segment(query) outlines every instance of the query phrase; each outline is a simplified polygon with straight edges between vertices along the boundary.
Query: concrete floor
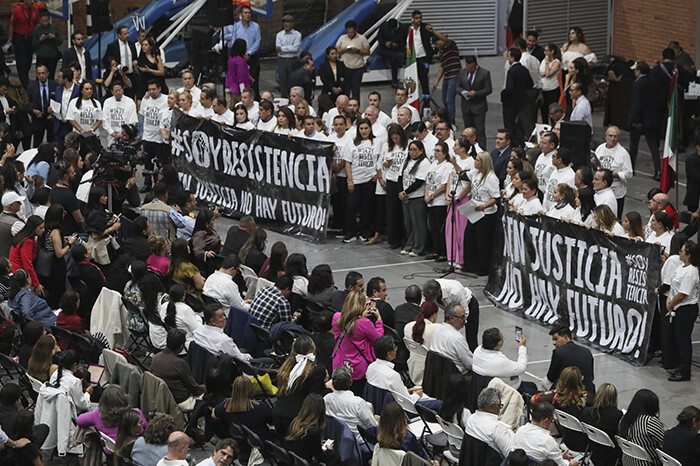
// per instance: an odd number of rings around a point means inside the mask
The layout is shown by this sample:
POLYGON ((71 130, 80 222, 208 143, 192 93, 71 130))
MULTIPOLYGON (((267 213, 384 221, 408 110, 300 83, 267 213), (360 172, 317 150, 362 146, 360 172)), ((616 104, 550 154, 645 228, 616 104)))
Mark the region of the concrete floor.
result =
MULTIPOLYGON (((328 263, 334 272, 335 282, 341 286, 348 271, 355 270, 363 274, 365 281, 374 276, 381 276, 386 280, 389 293, 387 300, 394 307, 403 302, 404 289, 411 284, 421 285, 428 279, 441 277, 444 265, 425 260, 412 260, 387 247, 385 243, 369 246, 360 243, 344 244, 336 239, 328 239, 325 244, 312 244, 269 231, 268 245, 283 240, 289 251, 306 254, 310 271, 317 264, 328 263)), ((666 382, 666 371, 654 360, 644 367, 635 367, 615 357, 595 351, 595 381, 597 385, 607 382, 615 384, 619 392, 619 407, 626 408, 635 392, 641 388, 650 388, 656 392, 661 402, 661 419, 668 428, 675 425, 675 417, 684 406, 697 403, 700 393, 700 385, 692 382, 676 383, 666 382)), ((546 375, 553 347, 547 329, 534 323, 495 308, 483 295, 486 278, 474 278, 454 275, 449 277, 458 280, 473 291, 481 305, 481 330, 498 325, 508 336, 515 325, 523 327, 527 337, 529 353, 528 380, 546 375)), ((638 211, 647 219, 646 192, 659 184, 650 178, 653 171, 650 155, 643 144, 637 161, 636 176, 630 181, 625 211, 638 211)), ((502 126, 500 96, 504 78, 502 57, 479 57, 480 65, 491 71, 494 92, 489 98, 489 111, 487 116, 488 149, 494 148, 495 130, 502 126)), ((363 85, 361 105, 366 105, 368 92, 376 90, 382 94, 382 110, 389 113, 393 105, 393 91, 387 83, 363 85)), ((260 90, 274 89, 274 62, 263 62, 260 90)), ((604 131, 602 126, 603 110, 594 112, 594 140, 602 143, 604 131)), ((517 343, 507 338, 504 353, 514 359, 517 355, 517 343)), ((216 228, 223 235, 234 221, 224 218, 217 220, 216 228)), ((693 336, 696 352, 700 350, 700 326, 696 326, 693 336)), ((684 162, 685 154, 681 154, 679 162, 680 179, 685 181, 684 162)), ((629 133, 622 132, 621 144, 629 146, 629 133)), ((458 102, 457 131, 463 128, 458 102)), ((434 63, 431 67, 431 83, 439 67, 434 63)), ((433 99, 441 103, 442 97, 439 87, 433 99)), ((681 186, 680 201, 684 195, 684 186, 681 186)), ((670 191, 671 198, 675 200, 675 191, 670 191)))

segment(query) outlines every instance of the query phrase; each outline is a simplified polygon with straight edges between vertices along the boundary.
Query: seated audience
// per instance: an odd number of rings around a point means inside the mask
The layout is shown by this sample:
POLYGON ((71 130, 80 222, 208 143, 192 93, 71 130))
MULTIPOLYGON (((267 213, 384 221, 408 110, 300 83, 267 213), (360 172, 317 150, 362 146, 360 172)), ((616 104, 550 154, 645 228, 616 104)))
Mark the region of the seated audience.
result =
POLYGON ((60 388, 67 392, 70 397, 71 402, 79 413, 90 409, 90 396, 93 392, 94 387, 91 385, 84 389, 83 381, 74 375, 80 368, 80 359, 76 350, 70 349, 59 353, 58 358, 58 368, 51 376, 48 383, 55 388, 60 388))
MULTIPOLYGON (((585 423, 602 430, 612 439, 618 434, 618 429, 620 421, 623 415, 622 411, 618 407, 618 394, 615 386, 608 383, 604 383, 597 390, 592 406, 584 408, 579 420, 585 423)), ((592 443, 591 446, 592 453, 591 457, 595 466, 614 466, 620 457, 620 450, 601 447, 592 443)))
POLYGON ((336 290, 331 297, 331 308, 336 311, 340 311, 343 307, 344 302, 349 293, 353 291, 358 291, 364 294, 364 282, 363 277, 359 272, 349 271, 345 278, 345 290, 336 290))
POLYGON ((188 435, 181 431, 174 431, 169 435, 167 445, 167 455, 158 462, 156 466, 189 466, 190 462, 186 461, 190 440, 188 435))
POLYGON ((226 325, 226 316, 221 306, 217 304, 210 304, 205 307, 204 314, 204 324, 194 331, 193 336, 193 341, 198 345, 216 356, 224 354, 251 362, 252 358, 249 354, 241 352, 234 341, 222 331, 226 325))
POLYGON ((449 304, 445 306, 444 315, 445 322, 436 329, 433 335, 431 350, 451 360, 460 372, 464 374, 472 369, 472 360, 473 356, 464 335, 459 331, 464 327, 466 320, 466 313, 464 307, 458 304, 449 304))
POLYGON ((390 402, 384 406, 381 412, 378 427, 370 427, 367 432, 372 436, 377 439, 377 445, 385 449, 393 449, 413 452, 426 460, 428 457, 421 444, 415 436, 408 428, 408 420, 406 415, 402 408, 395 402, 390 402))
POLYGON ((575 460, 566 452, 562 452, 557 442, 550 434, 549 430, 554 418, 554 407, 551 403, 545 402, 540 402, 532 406, 531 422, 519 428, 515 434, 512 448, 520 448, 524 450, 528 456, 538 461, 542 461, 547 459, 552 460, 559 466, 578 466, 579 462, 575 460))
MULTIPOLYGON (((417 343, 421 344, 430 350, 433 335, 435 331, 440 325, 436 323, 438 315, 438 307, 436 303, 431 301, 427 301, 420 305, 419 311, 414 321, 407 323, 404 327, 403 334, 417 343)), ((422 385, 426 358, 411 351, 408 362, 409 373, 411 378, 418 386, 422 385)), ((416 287, 420 294, 420 288, 416 287)))
POLYGON ((185 303, 186 294, 183 286, 179 284, 171 286, 168 293, 169 297, 169 301, 160 305, 159 313, 167 329, 177 328, 183 330, 186 335, 186 341, 185 345, 187 349, 193 338, 193 333, 203 325, 201 319, 190 306, 185 303))
MULTIPOLYGON (((57 317, 56 326, 79 334, 83 334, 86 332, 86 328, 82 318, 77 314, 80 307, 80 294, 74 290, 66 290, 61 297, 59 304, 60 304, 60 312, 57 317)), ((67 343, 63 341, 59 342, 59 347, 63 350, 67 349, 68 347, 67 343)))
POLYGON ((130 459, 133 447, 137 438, 143 434, 143 420, 138 412, 131 410, 127 410, 122 413, 120 421, 119 421, 114 453, 116 466, 123 466, 131 463, 130 459))
POLYGON ((233 225, 228 229, 222 251, 223 255, 227 256, 232 254, 237 255, 251 235, 256 229, 256 224, 255 219, 251 216, 242 216, 238 225, 233 225))
POLYGON ((131 455, 131 460, 138 465, 154 465, 162 458, 167 455, 167 443, 169 435, 175 430, 175 423, 173 417, 167 414, 157 414, 151 421, 146 428, 142 437, 138 437, 132 448, 131 455))
POLYGON ((55 338, 52 334, 41 336, 34 346, 29 359, 27 367, 27 374, 40 382, 47 382, 56 371, 59 365, 53 363, 53 359, 55 354, 60 351, 55 338))
MULTIPOLYGON (((22 409, 21 404, 22 392, 22 388, 15 383, 6 383, 0 391, 0 428, 10 434, 15 431, 16 423, 22 409)), ((32 441, 38 448, 42 446, 49 433, 49 427, 44 424, 34 425, 32 418, 32 425, 31 437, 25 435, 19 436, 15 435, 13 438, 18 439, 21 437, 30 437, 32 441)))
POLYGON ((285 276, 278 277, 274 284, 263 288, 257 293, 250 306, 249 312, 258 319, 261 327, 269 330, 272 325, 278 322, 288 322, 294 320, 294 316, 288 299, 292 292, 293 282, 292 278, 285 276))
POLYGON ((232 254, 224 258, 219 269, 215 271, 207 278, 202 291, 203 295, 217 300, 222 306, 227 317, 231 307, 244 310, 249 312, 251 300, 243 300, 240 292, 238 286, 233 279, 237 274, 241 265, 240 260, 237 256, 232 254))
POLYGON ((213 419, 222 421, 222 432, 228 432, 228 424, 234 423, 246 426, 264 440, 272 440, 274 436, 269 427, 274 424, 272 410, 267 403, 255 400, 254 386, 250 378, 241 374, 234 380, 229 398, 216 405, 212 412, 213 419))
POLYGON ((307 298, 327 308, 331 306, 332 302, 332 295, 338 290, 334 283, 333 275, 329 264, 320 264, 313 268, 309 280, 307 291, 307 298))
POLYGON ((175 400, 183 411, 191 411, 197 399, 201 399, 206 387, 197 383, 194 379, 189 365, 186 360, 179 357, 185 348, 186 340, 186 332, 178 328, 171 328, 167 335, 166 348, 153 357, 150 370, 154 375, 164 380, 168 386, 175 400))
POLYGON ((199 270, 190 260, 190 250, 187 242, 183 239, 178 238, 172 242, 171 249, 171 260, 168 268, 167 275, 183 286, 187 293, 198 295, 203 288, 205 281, 199 270))
POLYGON ((447 382, 446 396, 438 413, 446 421, 455 423, 464 430, 471 413, 465 406, 466 400, 464 394, 468 392, 468 386, 467 381, 462 374, 452 374, 447 382))
POLYGON ((498 416, 501 408, 501 394, 496 388, 485 388, 480 393, 477 400, 477 410, 467 419, 464 433, 485 443, 505 458, 512 449, 515 439, 515 435, 512 429, 503 422, 498 420, 498 416))
POLYGON ((253 270, 257 275, 263 265, 267 260, 267 256, 264 254, 267 238, 267 232, 261 228, 257 228, 249 237, 240 249, 238 256, 242 263, 253 270))
POLYGON ((257 272, 259 276, 273 282, 285 274, 284 268, 289 254, 284 242, 279 241, 272 244, 270 255, 269 257, 257 272))
POLYGON ((11 279, 8 305, 12 308, 20 312, 25 319, 30 320, 38 320, 46 327, 51 327, 55 325, 56 317, 46 301, 35 293, 32 286, 32 280, 28 273, 22 269, 16 270, 11 279))
MULTIPOLYGON (((656 466, 660 466, 662 464, 655 451, 662 448, 665 430, 663 424, 659 418, 659 400, 656 394, 650 390, 646 389, 640 389, 634 395, 627 410, 620 421, 619 430, 619 435, 623 438, 635 443, 645 449, 648 455, 652 458, 658 458, 652 463, 656 466)), ((633 464, 637 464, 630 459, 623 456, 623 465, 628 466, 633 464)))
POLYGON ((527 362, 528 360, 525 335, 521 335, 518 350, 518 358, 517 362, 509 360, 501 350, 505 342, 503 334, 499 329, 494 327, 484 331, 482 337, 482 345, 475 350, 473 357, 473 369, 475 373, 485 376, 497 377, 501 378, 504 382, 522 393, 533 394, 537 392, 537 387, 533 382, 522 382, 520 376, 524 374, 527 368, 527 362))
POLYGON ((367 295, 369 299, 373 300, 380 314, 381 318, 385 325, 394 328, 395 324, 394 315, 394 310, 391 305, 386 302, 387 292, 387 286, 385 280, 380 277, 373 277, 368 282, 366 288, 367 295))
MULTIPOLYGON (((144 428, 146 428, 148 424, 142 412, 137 408, 130 408, 128 402, 127 396, 123 389, 117 385, 107 385, 103 391, 98 404, 98 409, 79 415, 76 422, 78 427, 91 427, 115 440, 118 430, 118 425, 122 415, 126 411, 130 409, 136 411, 140 414, 144 428)), ((139 432, 140 436, 144 432, 139 432)), ((88 409, 89 407, 89 398, 88 400, 88 409)))
POLYGON ((18 353, 19 364, 24 368, 28 368, 29 361, 34 347, 40 338, 46 334, 46 330, 42 322, 37 320, 31 320, 26 324, 21 336, 21 342, 18 353))
POLYGON ((150 269, 155 271, 166 276, 170 261, 166 256, 169 252, 169 248, 168 244, 162 236, 152 236, 148 238, 148 242, 151 254, 146 260, 146 266, 150 269))
POLYGON ((326 368, 329 374, 333 372, 332 363, 333 353, 335 346, 335 339, 332 325, 333 313, 329 311, 324 311, 318 315, 314 316, 312 327, 313 332, 311 337, 316 347, 316 362, 326 368))
POLYGON ((378 425, 371 408, 367 401, 353 394, 350 388, 352 384, 351 372, 349 368, 343 366, 338 368, 333 372, 332 381, 333 392, 329 393, 323 397, 326 405, 326 414, 341 420, 346 423, 355 436, 358 442, 362 445, 363 441, 358 431, 357 426, 359 425, 365 428, 378 425))
POLYGON ((395 328, 401 338, 411 335, 405 333, 405 326, 409 323, 415 321, 420 309, 419 308, 422 296, 420 288, 416 285, 409 285, 405 290, 404 298, 405 302, 399 305, 395 309, 394 317, 395 319, 395 328))
POLYGON ((690 466, 696 464, 700 455, 700 413, 700 409, 694 406, 687 406, 677 415, 678 425, 668 430, 664 435, 662 450, 680 462, 684 466, 690 466))
POLYGON ((212 456, 198 463, 197 466, 230 466, 238 458, 239 452, 239 447, 237 442, 231 438, 225 438, 218 440, 214 448, 214 451, 212 456))
POLYGON ((293 253, 287 257, 284 268, 284 274, 293 279, 293 285, 292 292, 298 295, 306 297, 308 293, 308 288, 309 282, 308 271, 306 263, 306 258, 303 254, 293 253))
POLYGON ((284 437, 284 447, 304 459, 310 464, 316 464, 323 463, 329 466, 341 464, 339 456, 335 451, 334 443, 325 449, 321 448, 326 439, 322 437, 325 424, 326 409, 322 396, 315 392, 305 398, 298 413, 292 421, 288 432, 284 437))
POLYGON ((577 367, 571 366, 563 370, 557 382, 556 388, 552 391, 538 393, 532 397, 532 403, 538 403, 544 401, 552 403, 555 408, 568 413, 576 417, 580 417, 587 402, 588 395, 582 383, 582 376, 580 371, 577 367))

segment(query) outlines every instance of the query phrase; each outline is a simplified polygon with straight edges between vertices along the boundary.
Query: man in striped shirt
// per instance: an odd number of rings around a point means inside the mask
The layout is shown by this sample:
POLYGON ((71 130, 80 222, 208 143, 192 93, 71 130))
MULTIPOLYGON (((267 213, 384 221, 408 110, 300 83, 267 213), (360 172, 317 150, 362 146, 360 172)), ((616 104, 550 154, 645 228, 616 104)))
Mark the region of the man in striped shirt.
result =
POLYGON ((433 86, 433 90, 436 89, 441 79, 443 79, 443 84, 442 93, 443 103, 449 114, 452 125, 455 125, 456 104, 455 106, 456 89, 461 68, 460 56, 458 48, 455 42, 443 34, 436 30, 431 26, 426 26, 426 29, 434 34, 437 39, 435 44, 441 64, 439 71, 433 86))

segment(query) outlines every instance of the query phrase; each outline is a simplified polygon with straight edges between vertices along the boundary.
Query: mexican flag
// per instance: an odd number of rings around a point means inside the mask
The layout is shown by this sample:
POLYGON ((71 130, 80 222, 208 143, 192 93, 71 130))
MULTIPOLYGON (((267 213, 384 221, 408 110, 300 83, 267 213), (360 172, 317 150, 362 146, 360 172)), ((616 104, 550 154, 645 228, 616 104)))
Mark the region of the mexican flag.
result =
POLYGON ((403 82, 408 94, 407 104, 414 107, 418 111, 420 111, 420 103, 419 99, 420 95, 417 63, 414 44, 413 35, 414 31, 412 27, 409 27, 409 31, 405 65, 403 82))
POLYGON ((662 192, 667 193, 670 189, 674 187, 677 176, 677 153, 678 143, 680 139, 681 125, 680 107, 678 102, 679 96, 678 86, 675 84, 678 77, 678 71, 676 68, 671 81, 671 91, 669 103, 668 116, 666 128, 666 137, 664 144, 662 167, 662 173, 660 187, 662 192))

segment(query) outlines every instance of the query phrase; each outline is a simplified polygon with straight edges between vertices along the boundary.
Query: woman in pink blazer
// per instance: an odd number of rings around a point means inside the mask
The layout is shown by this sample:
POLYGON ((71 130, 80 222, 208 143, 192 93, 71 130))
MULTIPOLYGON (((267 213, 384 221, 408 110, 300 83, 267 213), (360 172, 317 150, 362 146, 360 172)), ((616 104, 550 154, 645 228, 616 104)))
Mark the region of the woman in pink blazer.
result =
POLYGON ((362 292, 354 291, 349 293, 344 302, 341 312, 335 313, 333 320, 333 329, 336 340, 333 356, 333 370, 345 364, 351 366, 353 383, 351 389, 356 395, 361 396, 366 382, 365 376, 368 365, 376 360, 373 345, 374 341, 384 334, 384 327, 379 313, 373 301, 367 299, 362 292))
POLYGON ((241 98, 241 93, 243 89, 251 87, 251 79, 249 67, 245 59, 247 47, 246 41, 242 39, 236 39, 232 45, 230 52, 230 56, 228 60, 228 67, 226 75, 226 98, 228 106, 232 111, 236 103, 240 102, 241 98))

